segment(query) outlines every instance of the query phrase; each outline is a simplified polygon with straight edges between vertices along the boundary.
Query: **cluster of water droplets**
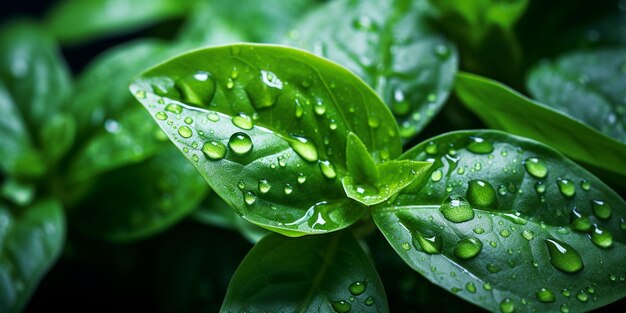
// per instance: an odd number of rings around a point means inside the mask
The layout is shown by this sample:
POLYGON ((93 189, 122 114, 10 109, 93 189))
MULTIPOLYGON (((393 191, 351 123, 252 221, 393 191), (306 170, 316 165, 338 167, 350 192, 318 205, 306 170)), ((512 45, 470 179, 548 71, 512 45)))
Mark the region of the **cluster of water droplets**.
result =
POLYGON ((352 306, 355 301, 361 302, 367 306, 371 306, 375 304, 375 299, 371 296, 365 297, 365 292, 367 289, 367 281, 356 281, 351 283, 348 287, 350 294, 349 298, 346 300, 342 300, 332 301, 331 305, 334 311, 338 313, 347 313, 352 310, 352 306))

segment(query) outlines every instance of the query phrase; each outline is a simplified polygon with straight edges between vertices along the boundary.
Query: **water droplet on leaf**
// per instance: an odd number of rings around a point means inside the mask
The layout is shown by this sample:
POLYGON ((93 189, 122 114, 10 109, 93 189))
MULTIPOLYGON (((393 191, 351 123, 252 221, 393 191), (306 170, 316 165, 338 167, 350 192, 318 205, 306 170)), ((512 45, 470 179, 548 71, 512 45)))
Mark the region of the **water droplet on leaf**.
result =
POLYGON ((253 147, 252 141, 248 135, 244 133, 238 132, 230 136, 229 142, 229 146, 234 153, 241 155, 249 152, 253 147))
POLYGON ((454 248, 454 253, 458 258, 465 259, 470 259, 476 257, 481 251, 483 245, 481 241, 476 238, 471 237, 460 240, 454 248))
POLYGON ((567 244, 553 239, 546 239, 545 242, 548 248, 551 264, 557 269, 564 272, 569 273, 575 273, 582 270, 584 266, 581 258, 578 252, 574 248, 567 244))

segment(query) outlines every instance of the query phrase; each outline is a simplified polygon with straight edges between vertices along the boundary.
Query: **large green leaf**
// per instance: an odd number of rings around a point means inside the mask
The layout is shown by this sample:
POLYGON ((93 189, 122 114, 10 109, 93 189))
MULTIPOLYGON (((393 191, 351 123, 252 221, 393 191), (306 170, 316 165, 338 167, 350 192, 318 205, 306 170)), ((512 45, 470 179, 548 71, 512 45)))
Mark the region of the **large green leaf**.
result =
POLYGON ((432 281, 468 300, 490 310, 514 311, 587 311, 604 305, 626 296, 623 261, 626 256, 626 202, 593 175, 549 147, 534 141, 496 131, 462 131, 442 135, 419 145, 404 154, 401 159, 434 161, 431 178, 424 187, 407 188, 391 203, 377 207, 373 212, 375 222, 400 256, 414 269, 432 281))
POLYGON ((89 194, 70 212, 70 222, 77 228, 84 232, 99 238, 115 242, 135 240, 150 236, 171 226, 190 213, 210 190, 196 170, 172 147, 168 147, 152 158, 138 164, 123 167, 99 177, 89 194))
POLYGON ((68 116, 59 117, 63 104, 70 92, 70 77, 67 69, 62 61, 55 42, 47 33, 29 21, 19 21, 6 25, 0 32, 0 57, 1 107, 7 118, 0 124, 3 133, 10 137, 6 142, 7 146, 2 148, 3 152, 7 159, 2 158, 2 164, 10 173, 28 176, 40 175, 46 170, 43 161, 51 163, 67 150, 73 139, 73 120, 68 116), (50 136, 55 137, 57 145, 49 145, 50 136), (35 149, 46 149, 41 156, 36 155, 35 149), (66 131, 68 126, 71 131, 66 131))
POLYGON ((457 75, 456 92, 466 106, 476 113, 481 119, 491 127, 501 129, 547 143, 574 159, 604 170, 626 176, 626 145, 617 141, 578 121, 541 103, 532 100, 497 82, 475 75, 464 73, 457 75))
POLYGON ((422 1, 388 0, 381 1, 373 0, 352 1, 348 0, 332 1, 309 15, 290 33, 289 42, 312 51, 317 54, 338 62, 366 81, 384 100, 390 106, 400 126, 402 138, 408 140, 419 132, 434 116, 442 107, 451 89, 458 62, 456 50, 444 37, 438 34, 429 26, 427 18, 428 5, 422 1))
POLYGON ((356 133, 377 163, 397 157, 401 148, 397 127, 390 112, 371 89, 351 73, 337 65, 303 51, 281 46, 238 44, 194 51, 170 60, 142 74, 131 86, 131 90, 169 137, 202 174, 216 192, 244 218, 260 226, 293 236, 331 231, 347 227, 365 213, 365 207, 347 198, 340 181, 346 174, 346 140, 349 132, 356 133))
POLYGON ((50 12, 47 18, 47 24, 51 31, 61 41, 70 43, 83 41, 130 31, 185 14, 196 0, 135 0, 131 1, 125 0, 65 0, 59 2, 50 12))
POLYGON ((342 312, 388 312, 386 296, 378 275, 369 258, 351 234, 345 231, 321 236, 307 236, 299 238, 287 238, 277 234, 272 234, 265 237, 251 250, 237 270, 231 280, 221 311, 226 312, 342 312))
POLYGON ((543 63, 531 71, 527 82, 528 88, 532 96, 548 106, 598 130, 606 135, 626 144, 626 87, 626 48, 612 48, 573 52, 563 56, 550 63, 543 63))
POLYGON ((37 285, 48 269, 56 260, 62 249, 65 235, 65 222, 62 208, 58 202, 48 200, 37 202, 23 211, 15 211, 0 202, 0 312, 20 312, 30 297, 37 285))

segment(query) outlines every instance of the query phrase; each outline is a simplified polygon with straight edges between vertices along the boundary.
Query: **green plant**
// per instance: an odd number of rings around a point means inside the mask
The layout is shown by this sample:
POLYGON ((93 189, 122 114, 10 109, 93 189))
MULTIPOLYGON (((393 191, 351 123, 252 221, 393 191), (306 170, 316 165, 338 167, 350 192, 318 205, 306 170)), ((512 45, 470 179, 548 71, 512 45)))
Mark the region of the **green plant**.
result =
MULTIPOLYGON (((626 257, 626 203, 623 199, 626 171, 625 127, 626 39, 618 27, 624 16, 623 2, 602 5, 590 12, 595 20, 573 22, 559 13, 586 9, 582 2, 541 4, 532 1, 282 0, 260 7, 255 1, 225 2, 204 0, 137 2, 114 2, 65 0, 52 9, 43 23, 24 19, 5 24, 0 30, 0 269, 0 312, 22 312, 40 280, 60 255, 70 260, 82 255, 108 255, 100 262, 129 271, 140 269, 155 256, 159 311, 268 311, 379 312, 413 310, 422 306, 441 310, 476 309, 456 297, 488 310, 506 312, 543 311, 580 312, 599 308, 626 297, 624 261, 626 257), (74 76, 59 53, 58 40, 67 52, 72 44, 90 48, 89 42, 152 25, 167 29, 160 39, 133 38, 100 54, 74 76), (207 225, 231 229, 255 245, 234 272, 235 266, 246 247, 229 234, 212 231, 207 225), (541 37, 565 29, 568 33, 557 41, 541 37), (151 249, 133 252, 148 237, 151 249), (530 23, 536 14, 547 14, 552 18, 530 23), (170 20, 181 21, 174 33, 170 20), (529 37, 539 27, 544 33, 529 37)), ((149 291, 152 287, 143 280, 138 286, 149 291)))

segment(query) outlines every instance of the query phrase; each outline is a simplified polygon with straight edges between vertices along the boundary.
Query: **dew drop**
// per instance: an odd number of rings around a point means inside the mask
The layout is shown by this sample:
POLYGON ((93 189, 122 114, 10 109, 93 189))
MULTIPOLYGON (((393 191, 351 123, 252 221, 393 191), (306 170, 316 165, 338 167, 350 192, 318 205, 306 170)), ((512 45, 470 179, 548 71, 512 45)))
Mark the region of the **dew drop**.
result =
POLYGON ((532 157, 525 160, 524 163, 525 168, 528 173, 533 176, 540 179, 546 177, 548 171, 546 163, 541 159, 534 157, 532 157))
POLYGON ((314 112, 318 115, 323 115, 326 111, 326 105, 320 100, 316 102, 314 106, 314 112))
POLYGON ((184 138, 190 138, 192 135, 192 130, 187 126, 181 126, 178 130, 179 135, 184 138))
POLYGON ((541 194, 545 193, 546 189, 546 186, 543 182, 539 181, 534 186, 536 192, 539 194, 541 194))
POLYGON ((306 175, 303 173, 298 173, 297 176, 297 182, 300 184, 304 184, 306 181, 306 175))
POLYGON ((513 313, 515 310, 515 306, 513 301, 509 298, 505 298, 505 299, 501 301, 500 306, 500 311, 503 313, 513 313))
POLYGON ((555 302, 556 299, 554 294, 551 290, 544 288, 542 288, 538 290, 535 294, 537 298, 540 302, 547 303, 555 302))
POLYGON ((451 195, 445 199, 442 203, 440 207, 440 211, 445 218, 450 221, 454 223, 460 223, 468 221, 474 218, 474 211, 467 201, 463 197, 455 195, 451 195))
POLYGON ((594 215, 599 218, 602 219, 606 219, 610 218, 612 211, 611 206, 607 203, 603 201, 599 200, 592 200, 591 202, 594 215))
POLYGON ((438 147, 436 143, 432 141, 427 144, 426 143, 425 151, 427 154, 432 155, 436 155, 438 152, 438 147))
POLYGON ((510 234, 509 230, 505 229, 501 230, 499 233, 502 237, 506 237, 505 238, 510 236, 510 234))
POLYGON ((581 302, 587 302, 589 298, 587 294, 583 291, 581 290, 578 294, 577 292, 576 298, 581 302))
POLYGON ((244 195, 244 201, 247 205, 251 205, 255 203, 256 201, 256 196, 254 193, 250 192, 245 192, 244 195))
POLYGON ((581 188, 586 191, 590 190, 591 185, 589 181, 587 180, 582 180, 580 183, 581 188))
POLYGON ((563 179, 559 178, 557 181, 558 188, 562 195, 569 198, 569 197, 573 197, 575 194, 575 186, 573 182, 567 179, 563 179))
POLYGON ((166 105, 165 110, 173 113, 178 114, 182 113, 183 109, 182 106, 179 105, 174 103, 169 103, 171 104, 166 105))
POLYGON ((492 290, 492 287, 490 283, 487 283, 483 284, 483 289, 486 291, 488 291, 492 290))
POLYGON ((226 146, 222 143, 218 141, 208 141, 210 142, 205 142, 202 147, 201 150, 206 157, 212 160, 217 160, 221 159, 225 156, 226 152, 226 146))
POLYGON ((492 273, 498 273, 501 269, 500 267, 495 264, 491 263, 489 263, 486 267, 489 272, 492 273))
POLYGON ((466 148, 471 152, 477 154, 487 154, 492 153, 494 149, 492 144, 488 141, 487 141, 482 138, 476 136, 473 136, 469 137, 469 142, 466 148))
POLYGON ((238 188, 242 190, 245 188, 245 183, 243 181, 239 181, 238 184, 238 188))
POLYGON ((307 139, 302 137, 293 136, 289 141, 290 145, 298 155, 307 161, 312 162, 316 162, 318 159, 318 152, 316 147, 314 143, 307 139))
POLYGON ((168 116, 167 115, 165 112, 160 111, 156 113, 155 116, 158 120, 166 120, 168 116))
POLYGON ((240 128, 245 130, 249 130, 253 128, 253 122, 250 116, 247 115, 243 113, 238 114, 232 118, 232 123, 236 126, 240 128))
POLYGON ((137 90, 139 91, 135 92, 135 97, 139 99, 145 99, 146 97, 146 92, 143 90, 137 90))
POLYGON ((374 298, 370 296, 371 297, 367 297, 364 302, 366 306, 372 306, 375 302, 374 298))
POLYGON ((349 302, 342 300, 338 301, 335 301, 331 302, 331 305, 334 311, 338 313, 346 313, 350 311, 351 309, 351 305, 349 302))
POLYGON ((467 282, 469 283, 466 283, 465 287, 467 291, 473 294, 474 292, 475 294, 477 290, 475 285, 471 282, 467 282))
POLYGON ((431 179, 433 182, 437 182, 441 180, 443 176, 443 174, 441 170, 435 170, 431 175, 431 179))
POLYGON ((193 119, 190 117, 186 117, 184 120, 185 123, 187 124, 191 124, 193 123, 193 119))
POLYGON ((584 266, 583 262, 578 252, 572 247, 568 244, 552 239, 546 239, 545 242, 548 248, 550 259, 551 264, 557 269, 564 272, 569 273, 574 273, 578 272, 582 270, 584 266))
POLYGON ((576 231, 581 232, 587 232, 592 229, 592 224, 588 217, 584 216, 575 209, 573 210, 572 211, 572 221, 570 225, 571 228, 576 231))
POLYGON ((244 133, 238 132, 231 136, 228 143, 230 148, 235 153, 241 155, 249 152, 253 147, 252 141, 248 135, 244 133))
POLYGON ((357 281, 355 282, 354 282, 349 285, 349 289, 350 293, 354 295, 359 295, 366 291, 367 285, 368 284, 364 281, 357 281))
POLYGON ((260 179, 258 182, 258 188, 260 192, 260 193, 264 194, 270 191, 271 187, 271 185, 267 179, 260 179))
POLYGON ((531 231, 527 230, 523 230, 521 234, 523 238, 529 241, 533 240, 534 238, 534 233, 531 231))
POLYGON ((210 121, 215 122, 219 121, 220 119, 218 114, 214 112, 211 112, 207 114, 207 117, 210 121))
POLYGON ((481 209, 495 209, 497 206, 496 192, 492 185, 488 182, 483 180, 471 180, 468 184, 468 188, 466 193, 466 197, 469 202, 474 208, 481 209))
POLYGON ((428 254, 437 254, 441 253, 442 249, 442 238, 436 234, 430 235, 431 236, 426 236, 418 232, 413 232, 413 244, 415 248, 428 254))
POLYGON ((611 247, 613 243, 613 239, 612 235, 609 231, 602 227, 598 226, 596 226, 591 234, 591 239, 594 244, 599 247, 603 248, 607 248, 611 247))
POLYGON ((483 245, 481 241, 474 237, 471 237, 460 240, 454 248, 454 253, 458 258, 465 259, 470 259, 476 257, 481 251, 483 245))
POLYGON ((475 227, 473 230, 474 233, 478 234, 482 234, 486 231, 481 227, 475 227))
POLYGON ((293 191, 293 187, 289 184, 285 184, 284 188, 283 189, 285 195, 290 195, 293 191))
POLYGON ((326 160, 321 160, 319 163, 320 168, 324 176, 329 179, 333 179, 336 177, 336 173, 334 167, 334 166, 330 161, 326 160))
POLYGON ((560 312, 563 313, 569 313, 569 309, 567 305, 568 304, 563 303, 560 307, 560 312))

